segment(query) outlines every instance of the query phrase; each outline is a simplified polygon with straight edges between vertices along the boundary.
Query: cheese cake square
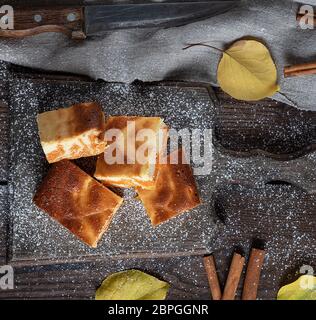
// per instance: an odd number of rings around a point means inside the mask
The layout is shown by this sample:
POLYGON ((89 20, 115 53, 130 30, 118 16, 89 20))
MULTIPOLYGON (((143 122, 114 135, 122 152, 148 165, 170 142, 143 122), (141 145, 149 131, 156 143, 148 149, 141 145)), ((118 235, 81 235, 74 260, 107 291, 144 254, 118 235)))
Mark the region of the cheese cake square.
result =
POLYGON ((38 114, 37 118, 40 140, 42 147, 48 162, 53 163, 65 159, 75 159, 83 157, 87 157, 97 155, 105 151, 106 143, 104 139, 105 121, 105 117, 99 104, 94 102, 88 102, 73 105, 71 107, 59 109, 38 114))
POLYGON ((157 177, 152 190, 146 190, 141 188, 137 188, 138 196, 142 202, 150 218, 152 225, 157 225, 172 218, 196 207, 201 203, 193 174, 190 165, 183 162, 182 159, 182 150, 180 149, 169 155, 165 164, 160 164, 158 167, 157 177), (172 159, 178 159, 178 164, 171 164, 170 158, 175 157, 172 159))
POLYGON ((34 203, 41 209, 47 213, 65 227, 82 241, 92 247, 96 247, 98 242, 109 226, 114 215, 122 203, 123 199, 91 177, 70 161, 63 160, 52 165, 47 175, 39 187, 33 199, 34 203))
POLYGON ((115 116, 109 118, 106 124, 106 136, 117 133, 112 142, 107 141, 107 145, 104 154, 99 155, 94 176, 97 179, 108 185, 127 188, 132 187, 152 188, 155 180, 157 169, 156 163, 159 161, 159 157, 164 151, 167 143, 168 135, 168 129, 162 119, 158 117, 115 116))

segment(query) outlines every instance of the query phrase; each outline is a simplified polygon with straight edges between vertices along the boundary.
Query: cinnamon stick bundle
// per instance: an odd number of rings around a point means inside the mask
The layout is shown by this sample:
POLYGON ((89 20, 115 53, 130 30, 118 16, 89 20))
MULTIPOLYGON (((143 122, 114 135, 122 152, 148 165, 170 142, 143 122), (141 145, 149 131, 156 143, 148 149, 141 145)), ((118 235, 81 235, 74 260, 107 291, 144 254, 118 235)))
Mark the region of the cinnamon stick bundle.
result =
POLYGON ((213 256, 211 255, 203 257, 203 261, 205 269, 207 274, 209 285, 211 291, 211 295, 213 300, 221 300, 221 295, 222 297, 219 281, 216 270, 215 261, 213 256))
POLYGON ((245 258, 239 254, 235 252, 233 256, 225 286, 222 298, 222 300, 234 300, 242 272, 245 261, 245 258))
POLYGON ((242 296, 242 300, 256 300, 261 271, 264 260, 265 255, 265 251, 260 249, 253 248, 251 251, 248 263, 244 284, 242 296))

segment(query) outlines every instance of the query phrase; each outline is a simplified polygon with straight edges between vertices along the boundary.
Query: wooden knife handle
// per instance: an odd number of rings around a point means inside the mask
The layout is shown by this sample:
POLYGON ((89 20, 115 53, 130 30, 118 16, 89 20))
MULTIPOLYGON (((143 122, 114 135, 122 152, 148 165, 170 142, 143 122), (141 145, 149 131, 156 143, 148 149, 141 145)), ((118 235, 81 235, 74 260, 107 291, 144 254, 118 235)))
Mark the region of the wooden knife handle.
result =
POLYGON ((31 8, 18 8, 14 7, 13 16, 14 14, 13 29, 0 29, 0 37, 21 38, 47 32, 58 32, 66 34, 70 38, 79 40, 87 38, 84 31, 84 12, 82 7, 49 7, 41 8, 37 7, 31 8))

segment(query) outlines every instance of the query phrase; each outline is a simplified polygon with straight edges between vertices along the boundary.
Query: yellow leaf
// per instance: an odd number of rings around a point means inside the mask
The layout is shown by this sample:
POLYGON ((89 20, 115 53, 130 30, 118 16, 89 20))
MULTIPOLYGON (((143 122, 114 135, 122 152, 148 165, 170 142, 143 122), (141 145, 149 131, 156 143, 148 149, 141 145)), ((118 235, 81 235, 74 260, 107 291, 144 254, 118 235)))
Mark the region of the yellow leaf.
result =
POLYGON ((277 71, 269 51, 261 42, 253 40, 239 40, 232 45, 229 49, 225 51, 219 63, 217 75, 219 84, 223 91, 224 91, 233 97, 240 100, 246 100, 250 101, 259 100, 271 96, 279 90, 279 87, 277 83, 277 71))
POLYGON ((138 270, 129 270, 125 271, 119 272, 110 275, 103 281, 101 286, 97 289, 95 299, 98 300, 163 300, 165 299, 169 289, 169 284, 154 277, 138 270))
POLYGON ((282 287, 279 291, 277 297, 278 300, 316 300, 316 277, 315 277, 311 275, 303 275, 298 279, 294 282, 288 285, 282 287))

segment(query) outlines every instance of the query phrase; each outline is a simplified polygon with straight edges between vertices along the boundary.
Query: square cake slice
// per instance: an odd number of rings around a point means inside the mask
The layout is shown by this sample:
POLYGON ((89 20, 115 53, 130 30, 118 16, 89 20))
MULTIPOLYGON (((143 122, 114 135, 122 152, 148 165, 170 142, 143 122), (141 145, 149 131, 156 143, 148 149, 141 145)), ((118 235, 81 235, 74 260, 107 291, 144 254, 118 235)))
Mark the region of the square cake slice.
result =
POLYGON ((182 149, 173 152, 178 153, 177 157, 172 153, 168 156, 165 164, 159 164, 157 176, 154 186, 152 190, 137 189, 139 199, 143 202, 145 208, 150 218, 152 225, 157 225, 197 206, 201 203, 198 193, 197 187, 194 178, 190 165, 182 162, 182 149), (170 164, 170 158, 174 156, 180 162, 177 164, 170 164))
POLYGON ((159 159, 160 155, 164 152, 167 144, 168 134, 168 128, 160 117, 113 116, 109 118, 106 124, 106 136, 118 131, 120 134, 119 139, 117 135, 111 142, 109 136, 104 154, 99 155, 94 176, 97 179, 101 181, 106 185, 111 185, 119 187, 133 187, 152 188, 156 175, 156 163, 159 159))
POLYGON ((98 242, 108 227, 112 218, 122 203, 123 199, 95 180, 70 161, 64 160, 52 165, 47 175, 39 187, 33 199, 34 203, 41 209, 47 213, 89 246, 96 247, 98 242))
POLYGON ((105 118, 100 105, 94 102, 76 104, 67 108, 63 108, 38 114, 37 119, 41 144, 46 157, 49 163, 53 163, 65 159, 75 159, 83 157, 87 157, 97 155, 101 153, 105 150, 106 143, 104 139, 105 122, 105 118))

